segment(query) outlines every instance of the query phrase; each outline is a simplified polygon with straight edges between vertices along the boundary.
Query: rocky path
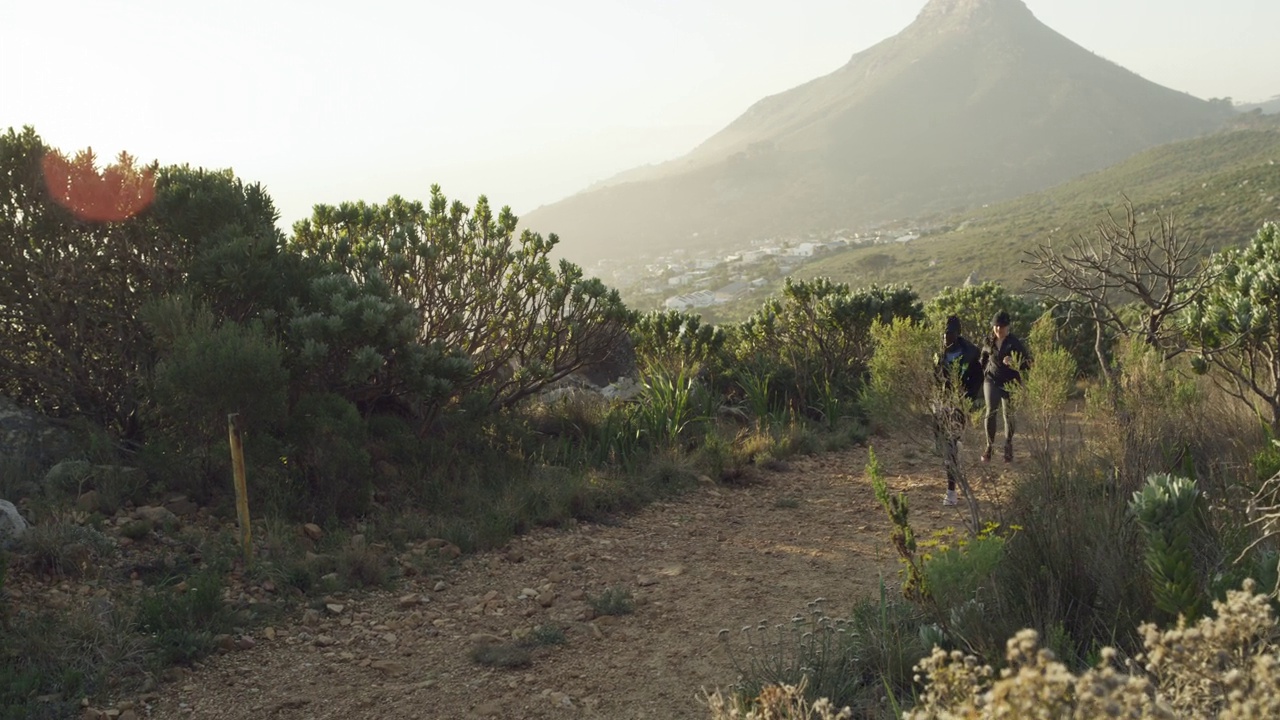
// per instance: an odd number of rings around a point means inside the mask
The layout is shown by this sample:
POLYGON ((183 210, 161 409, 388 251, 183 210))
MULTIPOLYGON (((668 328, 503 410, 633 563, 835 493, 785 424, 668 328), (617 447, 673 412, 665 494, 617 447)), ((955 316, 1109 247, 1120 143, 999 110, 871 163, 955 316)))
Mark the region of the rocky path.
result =
MULTIPOLYGON (((706 486, 670 501, 656 504, 614 525, 583 525, 567 530, 541 530, 515 540, 502 550, 464 558, 437 575, 407 579, 392 591, 339 596, 282 626, 257 630, 249 649, 216 655, 186 677, 163 686, 137 713, 162 718, 238 719, 243 718, 529 718, 706 718, 699 691, 733 683, 736 671, 717 633, 724 627, 733 639, 745 624, 784 622, 821 596, 832 614, 846 613, 855 598, 876 593, 881 578, 896 586, 897 561, 888 542, 888 523, 864 475, 867 448, 793 460, 785 470, 762 473, 747 487, 706 486), (479 664, 470 657, 476 644, 507 642, 540 625, 565 628, 565 643, 537 648, 529 667, 507 669, 479 664), (596 617, 589 602, 611 588, 626 588, 636 599, 633 614, 596 617)), ((918 534, 962 521, 956 509, 940 507, 941 481, 929 458, 906 452, 878 453, 890 488, 909 493, 918 534)))

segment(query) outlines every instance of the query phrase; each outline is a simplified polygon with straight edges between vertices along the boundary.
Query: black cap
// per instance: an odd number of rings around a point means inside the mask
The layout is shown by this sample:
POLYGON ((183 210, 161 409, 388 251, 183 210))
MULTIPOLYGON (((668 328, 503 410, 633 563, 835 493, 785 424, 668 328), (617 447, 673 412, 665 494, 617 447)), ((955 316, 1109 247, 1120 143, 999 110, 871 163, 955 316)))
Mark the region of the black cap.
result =
POLYGON ((945 327, 945 332, 948 334, 952 334, 959 335, 961 332, 961 322, 957 315, 952 315, 947 317, 945 327))
POLYGON ((1002 310, 994 315, 992 319, 992 327, 1001 326, 1008 326, 1010 323, 1010 316, 1006 311, 1002 310))

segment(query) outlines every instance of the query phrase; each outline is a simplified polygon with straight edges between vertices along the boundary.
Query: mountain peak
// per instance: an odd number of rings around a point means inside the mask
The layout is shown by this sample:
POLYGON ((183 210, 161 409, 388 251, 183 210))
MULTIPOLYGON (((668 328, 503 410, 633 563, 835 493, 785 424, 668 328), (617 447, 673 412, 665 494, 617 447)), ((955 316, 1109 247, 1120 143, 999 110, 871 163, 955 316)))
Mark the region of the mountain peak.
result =
POLYGON ((1029 10, 1022 0, 930 0, 917 17, 917 21, 928 21, 940 19, 964 20, 996 13, 1030 14, 1029 10))

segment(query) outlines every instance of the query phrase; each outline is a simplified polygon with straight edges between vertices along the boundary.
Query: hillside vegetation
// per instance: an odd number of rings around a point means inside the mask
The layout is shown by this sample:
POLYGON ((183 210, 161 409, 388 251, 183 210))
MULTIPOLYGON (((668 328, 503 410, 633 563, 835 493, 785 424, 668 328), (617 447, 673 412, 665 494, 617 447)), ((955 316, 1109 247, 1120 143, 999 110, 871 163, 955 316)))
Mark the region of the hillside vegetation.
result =
MULTIPOLYGON (((737 658, 740 698, 796 682, 866 717, 882 717, 925 696, 912 668, 936 647, 1000 666, 1007 637, 1031 627, 1072 673, 1093 665, 1103 644, 1131 657, 1144 647, 1140 624, 1206 617, 1236 587, 1277 587, 1280 385, 1280 224, 1266 223, 1206 260, 1118 236, 1100 264, 1058 258, 1064 302, 1025 297, 993 282, 938 293, 926 302, 913 288, 790 278, 741 322, 714 326, 687 312, 639 313, 573 263, 549 260, 557 238, 519 232, 510 209, 451 201, 435 186, 427 199, 321 205, 284 235, 267 191, 226 171, 140 164, 126 154, 102 168, 91 151, 63 155, 28 128, 0 133, 0 396, 77 431, 56 457, 0 455, 0 495, 28 520, 0 527, 0 719, 99 717, 91 706, 123 698, 141 708, 159 682, 181 682, 212 653, 252 651, 254 629, 286 613, 347 622, 355 592, 421 584, 442 593, 440 566, 536 529, 610 520, 686 488, 757 481, 795 455, 824 453, 866 441, 904 443, 903 461, 943 471, 957 485, 956 527, 917 542, 905 494, 892 492, 870 448, 865 474, 892 527, 880 546, 902 559, 901 583, 886 579, 878 598, 833 589, 849 618, 795 615, 789 631, 737 658), (960 382, 944 382, 939 328, 954 314, 974 341, 996 311, 1008 312, 1034 360, 1012 393, 1019 431, 1006 445, 999 483, 977 482, 983 423, 968 416, 960 382), (1099 283, 1134 288, 1132 300, 1088 295, 1099 283), (251 507, 228 479, 245 471, 251 507), (232 463, 228 432, 245 452, 232 463)), ((1275 130, 1252 130, 1137 161, 1111 188, 1146 180, 1208 227, 1237 227, 1262 197, 1273 203, 1275 130)), ((540 646, 570 643, 563 628, 541 625, 477 639, 469 664, 508 669, 535 663, 540 646)), ((631 584, 581 588, 593 614, 633 612, 631 584)), ((479 617, 506 601, 498 581, 483 596, 445 605, 479 617)), ((557 603, 551 575, 542 583, 504 585, 544 609, 557 603)), ((337 639, 322 632, 294 649, 337 654, 337 639)), ((392 633, 435 633, 444 626, 421 619, 392 633)), ((395 599, 404 610, 426 602, 416 593, 395 599)), ((778 498, 780 509, 796 509, 805 498, 778 498)), ((624 542, 609 553, 640 552, 624 542)))
POLYGON ((912 243, 857 247, 802 266, 795 274, 802 278, 825 277, 855 285, 877 282, 909 283, 924 296, 932 296, 944 287, 962 285, 970 276, 976 281, 996 281, 1014 289, 1022 287, 1031 273, 1025 253, 1046 242, 1065 243, 1078 236, 1094 234, 1099 223, 1107 223, 1110 215, 1123 217, 1125 198, 1131 202, 1144 229, 1159 232, 1160 220, 1172 217, 1178 234, 1203 240, 1210 250, 1237 245, 1248 239, 1265 220, 1280 218, 1280 120, 1258 117, 1248 127, 1166 145, 1139 154, 1105 170, 1081 177, 1051 189, 990 206, 924 221, 931 227, 912 243))

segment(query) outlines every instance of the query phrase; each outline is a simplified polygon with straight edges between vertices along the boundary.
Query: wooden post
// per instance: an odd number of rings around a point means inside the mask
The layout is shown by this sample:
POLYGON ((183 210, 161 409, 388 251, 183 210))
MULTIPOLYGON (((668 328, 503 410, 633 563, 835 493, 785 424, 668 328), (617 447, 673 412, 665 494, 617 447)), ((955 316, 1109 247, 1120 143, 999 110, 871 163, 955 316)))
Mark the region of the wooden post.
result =
POLYGON ((238 413, 228 414, 229 438, 234 480, 238 521, 240 526, 241 542, 246 566, 251 560, 252 550, 250 517, 249 513, 242 438, 238 413))

